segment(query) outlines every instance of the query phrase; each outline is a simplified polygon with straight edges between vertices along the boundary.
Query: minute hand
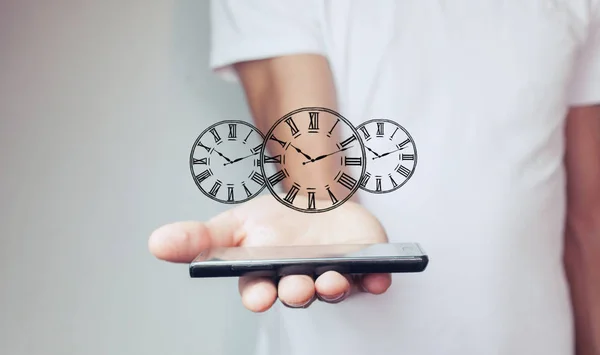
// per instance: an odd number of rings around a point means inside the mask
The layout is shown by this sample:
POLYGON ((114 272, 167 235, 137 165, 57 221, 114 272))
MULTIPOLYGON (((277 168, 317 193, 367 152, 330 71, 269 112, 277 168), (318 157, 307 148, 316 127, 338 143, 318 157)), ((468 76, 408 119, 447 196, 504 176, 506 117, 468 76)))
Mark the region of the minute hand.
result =
POLYGON ((380 156, 374 157, 372 158, 375 159, 383 157, 398 151, 401 150, 402 150, 406 147, 401 147, 401 148, 388 152, 378 155, 380 156))
POLYGON ((353 147, 346 147, 334 152, 328 154, 322 155, 308 161, 303 162, 303 165, 308 164, 308 163, 317 161, 329 156, 346 150, 351 148, 353 147))
POLYGON ((242 160, 253 156, 259 153, 254 153, 256 154, 253 154, 246 156, 238 158, 235 159, 229 162, 224 164, 225 165, 232 164, 242 160))

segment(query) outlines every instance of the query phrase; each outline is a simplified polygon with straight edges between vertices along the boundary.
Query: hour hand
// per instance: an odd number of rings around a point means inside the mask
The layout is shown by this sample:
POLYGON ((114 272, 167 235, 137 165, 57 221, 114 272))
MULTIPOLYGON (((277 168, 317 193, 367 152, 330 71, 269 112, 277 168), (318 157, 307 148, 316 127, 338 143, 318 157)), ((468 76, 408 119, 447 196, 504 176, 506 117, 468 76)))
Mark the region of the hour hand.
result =
POLYGON ((298 148, 291 144, 290 145, 291 147, 295 149, 298 153, 302 154, 306 159, 311 160, 313 159, 308 155, 303 152, 298 148))
POLYGON ((219 155, 224 158, 227 162, 232 163, 232 161, 221 153, 215 149, 212 150, 214 151, 219 155))
POLYGON ((365 148, 374 154, 375 156, 379 157, 381 156, 370 148, 365 145, 365 148))

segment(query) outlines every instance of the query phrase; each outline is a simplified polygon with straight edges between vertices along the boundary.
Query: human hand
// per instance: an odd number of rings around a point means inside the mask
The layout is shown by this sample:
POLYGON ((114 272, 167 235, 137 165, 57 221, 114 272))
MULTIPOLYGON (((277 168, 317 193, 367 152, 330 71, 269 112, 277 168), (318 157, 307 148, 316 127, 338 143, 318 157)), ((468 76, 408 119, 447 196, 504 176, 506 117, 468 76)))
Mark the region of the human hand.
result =
MULTIPOLYGON (((149 239, 149 248, 152 254, 162 260, 179 263, 189 263, 203 250, 210 247, 255 246, 280 246, 334 244, 363 244, 388 242, 385 232, 375 217, 360 205, 349 201, 327 213, 311 214, 300 213, 282 205, 271 196, 265 195, 222 213, 206 222, 179 222, 163 226, 153 232, 149 239)), ((366 292, 374 294, 382 294, 391 286, 391 274, 370 274, 352 277, 329 271, 319 276, 316 280, 306 275, 293 275, 282 277, 277 285, 271 278, 255 277, 239 277, 239 290, 244 306, 254 312, 263 312, 269 309, 278 298, 284 305, 294 308, 307 308, 315 299, 336 304, 355 292, 366 292)))

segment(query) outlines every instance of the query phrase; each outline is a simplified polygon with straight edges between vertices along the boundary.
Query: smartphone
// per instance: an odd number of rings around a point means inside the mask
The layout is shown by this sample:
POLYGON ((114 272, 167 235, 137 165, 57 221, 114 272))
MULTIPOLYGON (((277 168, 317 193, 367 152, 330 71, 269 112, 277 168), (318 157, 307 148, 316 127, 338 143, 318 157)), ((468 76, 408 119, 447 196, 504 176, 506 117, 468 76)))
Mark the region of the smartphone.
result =
POLYGON ((268 277, 279 277, 296 274, 318 276, 328 271, 335 271, 345 274, 390 273, 413 273, 425 271, 430 259, 418 243, 378 243, 376 244, 344 244, 320 245, 283 246, 211 248, 203 251, 190 263, 189 269, 191 278, 230 277, 237 277, 246 275, 268 277))

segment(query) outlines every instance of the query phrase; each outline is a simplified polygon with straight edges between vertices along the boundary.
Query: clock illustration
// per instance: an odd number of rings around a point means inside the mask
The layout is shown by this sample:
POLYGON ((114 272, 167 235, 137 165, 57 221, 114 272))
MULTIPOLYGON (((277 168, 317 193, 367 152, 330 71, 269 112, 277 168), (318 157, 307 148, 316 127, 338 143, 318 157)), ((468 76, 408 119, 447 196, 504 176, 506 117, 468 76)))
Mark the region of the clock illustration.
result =
POLYGON ((417 150, 414 140, 406 129, 394 121, 386 119, 373 119, 360 124, 357 128, 367 151, 366 171, 360 183, 360 189, 372 193, 380 194, 393 192, 401 187, 413 176, 417 163, 417 150))
POLYGON ((244 121, 226 120, 212 125, 202 132, 195 141, 190 154, 189 160, 190 170, 195 183, 201 192, 215 201, 227 204, 235 204, 247 201, 259 194, 265 188, 265 181, 260 166, 262 162, 260 157, 264 136, 260 131, 250 124, 244 121))
POLYGON ((261 170, 266 179, 266 186, 275 198, 284 205, 297 211, 308 213, 316 213, 329 211, 349 200, 359 188, 359 182, 365 170, 366 156, 364 147, 357 131, 348 120, 335 111, 320 107, 306 107, 288 113, 274 124, 266 135, 261 152, 262 159, 261 170), (272 169, 273 173, 267 173, 267 169, 272 169), (281 194, 276 192, 276 189, 282 190, 281 194))

